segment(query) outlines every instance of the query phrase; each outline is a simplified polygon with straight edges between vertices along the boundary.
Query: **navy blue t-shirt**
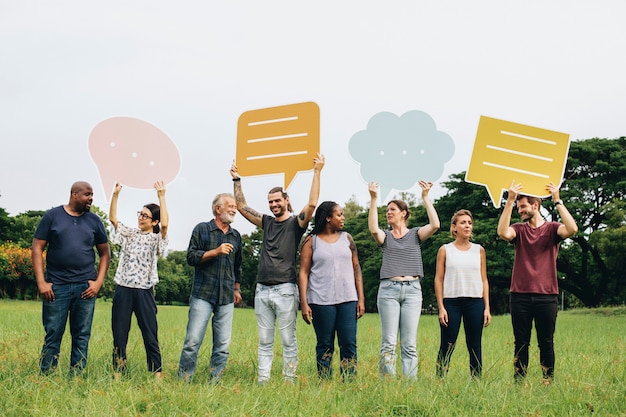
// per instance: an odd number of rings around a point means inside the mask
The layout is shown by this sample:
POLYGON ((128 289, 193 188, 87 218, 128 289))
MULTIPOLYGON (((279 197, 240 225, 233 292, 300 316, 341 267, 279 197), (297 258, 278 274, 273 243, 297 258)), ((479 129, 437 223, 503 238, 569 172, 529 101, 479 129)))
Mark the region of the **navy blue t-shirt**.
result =
POLYGON ((38 239, 47 241, 46 270, 46 281, 55 284, 61 284, 83 282, 96 279, 97 273, 95 266, 95 255, 94 246, 98 244, 107 243, 108 239, 101 219, 94 213, 86 212, 79 216, 73 216, 67 213, 62 205, 49 210, 42 218, 33 236, 38 239))

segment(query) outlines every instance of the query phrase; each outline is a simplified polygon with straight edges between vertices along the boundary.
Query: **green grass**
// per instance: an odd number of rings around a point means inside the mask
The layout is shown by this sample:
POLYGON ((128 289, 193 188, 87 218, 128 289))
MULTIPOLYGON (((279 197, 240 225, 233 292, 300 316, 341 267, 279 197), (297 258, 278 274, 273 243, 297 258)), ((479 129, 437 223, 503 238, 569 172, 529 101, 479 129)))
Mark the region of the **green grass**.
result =
POLYGON ((159 333, 164 364, 164 379, 156 382, 146 370, 144 349, 138 327, 133 323, 128 350, 130 372, 119 383, 113 380, 109 363, 112 344, 110 325, 110 303, 99 300, 94 321, 87 372, 78 379, 68 379, 69 332, 64 338, 59 368, 54 375, 39 376, 37 362, 43 339, 40 302, 0 301, 0 416, 7 416, 304 416, 626 416, 626 309, 580 310, 560 313, 557 323, 556 344, 557 362, 555 382, 549 387, 542 386, 536 345, 531 348, 531 366, 527 380, 521 384, 514 384, 512 376, 512 333, 509 316, 496 317, 483 336, 484 372, 482 380, 473 381, 469 379, 468 360, 461 334, 459 346, 453 357, 449 374, 445 380, 435 378, 435 363, 439 332, 437 316, 422 316, 418 334, 420 365, 417 382, 410 382, 402 378, 381 381, 377 369, 380 329, 377 315, 369 314, 360 320, 358 334, 359 374, 353 383, 342 384, 337 377, 333 382, 320 383, 316 377, 314 348, 315 336, 312 328, 298 319, 298 338, 300 353, 299 379, 295 385, 284 385, 280 375, 282 359, 278 336, 271 384, 263 387, 256 384, 256 319, 252 310, 236 310, 230 358, 221 386, 207 384, 207 373, 210 351, 210 331, 200 352, 198 372, 192 384, 177 381, 176 370, 187 322, 187 307, 159 306, 159 333))

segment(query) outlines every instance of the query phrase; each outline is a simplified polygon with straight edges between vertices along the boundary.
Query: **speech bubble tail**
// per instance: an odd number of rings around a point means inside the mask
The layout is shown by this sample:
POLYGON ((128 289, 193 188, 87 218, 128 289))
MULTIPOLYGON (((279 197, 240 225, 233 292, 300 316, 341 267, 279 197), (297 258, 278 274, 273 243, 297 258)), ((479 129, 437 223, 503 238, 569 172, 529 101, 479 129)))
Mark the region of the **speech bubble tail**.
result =
POLYGON ((384 204, 387 200, 392 190, 392 188, 390 188, 384 187, 381 183, 380 188, 380 192, 381 202, 384 204))
POLYGON ((101 177, 101 181, 105 196, 107 202, 110 202, 114 190, 115 184, 116 181, 112 179, 106 178, 102 176, 101 177))
POLYGON ((501 204, 502 197, 504 192, 504 189, 499 189, 499 191, 497 191, 487 185, 485 185, 485 186, 495 208, 500 208, 501 204))
POLYGON ((284 174, 284 185, 283 190, 287 191, 294 179, 298 172, 299 171, 285 171, 284 174))

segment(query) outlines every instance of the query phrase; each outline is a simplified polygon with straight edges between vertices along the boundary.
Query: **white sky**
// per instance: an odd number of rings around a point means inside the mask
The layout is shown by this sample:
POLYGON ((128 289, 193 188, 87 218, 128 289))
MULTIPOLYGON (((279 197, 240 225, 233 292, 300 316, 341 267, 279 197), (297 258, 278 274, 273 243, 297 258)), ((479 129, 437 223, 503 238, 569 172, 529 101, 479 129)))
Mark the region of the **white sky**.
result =
MULTIPOLYGON (((243 111, 314 100, 321 108, 321 150, 326 156, 320 200, 334 200, 343 204, 354 194, 361 205, 368 203, 367 187, 347 149, 349 140, 374 114, 385 111, 401 114, 414 109, 428 113, 455 142, 456 151, 439 181, 468 168, 479 117, 484 115, 571 134, 572 139, 626 135, 626 24, 626 4, 623 0, 483 1, 450 0, 330 1, 131 1, 110 0, 99 5, 80 0, 20 1, 0 0, 0 205, 12 215, 28 210, 45 210, 68 201, 71 182, 87 179, 95 188, 94 204, 109 212, 97 169, 88 152, 87 139, 96 123, 113 116, 130 116, 146 120, 162 129, 177 143, 183 164, 178 178, 168 185, 167 198, 170 211, 170 249, 185 250, 194 224, 212 218, 210 203, 216 193, 233 191, 228 171, 235 154, 237 119, 243 111)), ((250 206, 267 213, 267 190, 283 181, 280 175, 243 178, 243 188, 250 206)), ((120 197, 119 218, 126 224, 135 225, 135 212, 148 202, 156 202, 156 192, 125 188, 120 197)), ((295 210, 306 204, 312 173, 304 172, 297 176, 289 190, 295 210)), ((254 229, 239 215, 233 225, 244 234, 254 229)))

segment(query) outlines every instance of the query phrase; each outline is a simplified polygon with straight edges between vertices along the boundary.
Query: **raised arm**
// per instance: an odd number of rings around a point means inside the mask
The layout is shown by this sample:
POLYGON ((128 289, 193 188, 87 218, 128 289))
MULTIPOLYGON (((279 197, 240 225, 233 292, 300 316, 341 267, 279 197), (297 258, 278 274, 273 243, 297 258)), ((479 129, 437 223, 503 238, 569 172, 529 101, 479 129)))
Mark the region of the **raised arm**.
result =
POLYGON ((563 239, 569 238, 578 232, 578 227, 573 217, 565 206, 563 202, 560 198, 559 188, 551 182, 552 183, 547 184, 546 188, 551 194, 552 200, 555 204, 560 217, 562 221, 562 223, 557 230, 558 235, 563 239))
POLYGON ((165 195, 166 189, 165 184, 161 181, 157 181, 154 185, 155 189, 156 189, 159 202, 160 210, 160 227, 162 238, 165 238, 167 234, 169 221, 169 217, 167 209, 165 195))
POLYGON ((521 184, 517 184, 513 181, 508 191, 508 196, 502 213, 498 222, 497 231, 498 236, 502 239, 508 241, 513 240, 516 236, 515 230, 510 226, 511 218, 514 204, 517 196, 519 192, 522 188, 521 184))
POLYGON ((245 218, 250 222, 259 228, 262 228, 262 214, 248 206, 244 195, 242 189, 241 183, 241 179, 237 171, 237 167, 234 162, 231 166, 230 173, 232 177, 234 186, 234 194, 238 210, 242 215, 245 218))
POLYGON ((437 213, 432 203, 429 198, 428 194, 433 185, 433 182, 427 182, 422 180, 418 182, 422 190, 421 194, 424 206, 426 209, 429 223, 418 230, 418 234, 421 241, 425 241, 435 233, 440 227, 440 221, 437 213))
POLYGON ((318 202, 320 191, 320 177, 321 171, 325 163, 325 157, 320 153, 318 153, 316 158, 314 158, 314 170, 308 203, 301 211, 298 216, 298 223, 302 229, 306 228, 313 214, 318 202))
POLYGON ((368 227, 370 232, 377 244, 382 245, 385 239, 385 234, 380 228, 378 222, 378 211, 377 204, 378 196, 379 184, 375 182, 371 182, 368 184, 368 188, 370 195, 370 206, 368 216, 368 227))
POLYGON ((119 182, 116 182, 115 188, 113 192, 110 205, 109 216, 109 220, 115 229, 117 230, 118 225, 117 212, 117 206, 119 194, 121 192, 122 186, 119 182))

